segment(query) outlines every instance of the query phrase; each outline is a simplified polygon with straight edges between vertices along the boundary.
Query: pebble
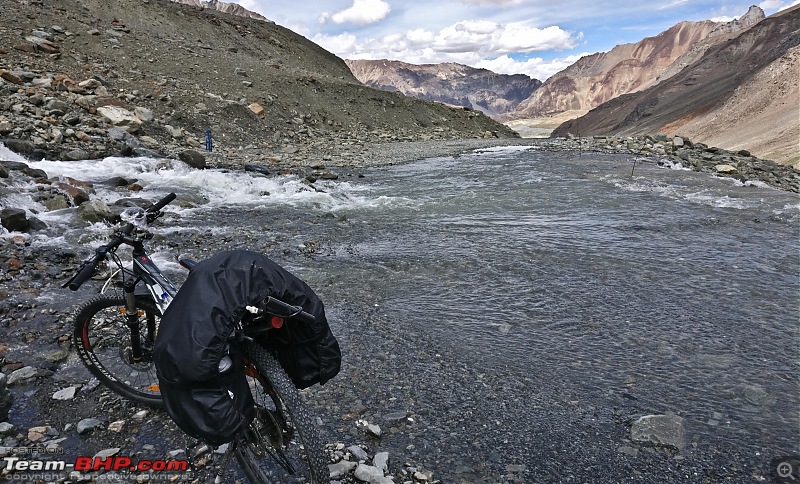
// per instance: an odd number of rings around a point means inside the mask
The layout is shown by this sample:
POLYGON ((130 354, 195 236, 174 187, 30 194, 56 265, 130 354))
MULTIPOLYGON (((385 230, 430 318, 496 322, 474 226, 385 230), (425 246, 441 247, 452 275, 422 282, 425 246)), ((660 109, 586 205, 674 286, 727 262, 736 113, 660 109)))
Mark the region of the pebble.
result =
POLYGON ((99 458, 105 458, 113 456, 119 453, 121 449, 122 448, 108 448, 102 450, 97 453, 94 457, 99 458))
POLYGON ((35 367, 27 366, 12 372, 7 381, 7 385, 13 385, 19 382, 23 382, 34 378, 38 375, 38 371, 35 367))
POLYGON ((337 463, 328 465, 331 479, 337 479, 345 476, 354 471, 358 464, 354 462, 344 460, 337 463))
POLYGON ((379 479, 384 479, 384 474, 383 470, 376 467, 364 464, 359 464, 355 470, 354 475, 356 478, 362 481, 372 483, 377 483, 379 479))
POLYGON ((75 396, 76 392, 78 388, 77 386, 72 386, 65 388, 56 392, 51 397, 56 400, 72 400, 75 396))
POLYGON ((89 432, 98 426, 103 425, 101 421, 95 418, 87 418, 79 421, 76 429, 79 434, 84 434, 89 432))

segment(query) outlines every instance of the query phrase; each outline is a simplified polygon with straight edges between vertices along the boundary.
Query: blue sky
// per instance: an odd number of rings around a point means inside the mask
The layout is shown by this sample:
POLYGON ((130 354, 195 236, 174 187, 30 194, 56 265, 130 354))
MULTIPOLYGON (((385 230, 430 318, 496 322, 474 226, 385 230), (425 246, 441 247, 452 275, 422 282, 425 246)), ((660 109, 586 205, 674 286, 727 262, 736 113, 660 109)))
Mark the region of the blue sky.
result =
MULTIPOLYGON (((389 59, 418 64, 425 63, 455 62, 507 74, 526 74, 542 81, 573 63, 583 55, 611 50, 615 45, 633 42, 656 35, 681 21, 729 21, 746 13, 753 1, 644 0, 635 2, 612 0, 438 0, 309 0, 298 1, 270 0, 235 0, 240 4, 306 37, 344 59, 389 59)), ((768 15, 797 4, 800 0, 764 0, 758 4, 768 15)))

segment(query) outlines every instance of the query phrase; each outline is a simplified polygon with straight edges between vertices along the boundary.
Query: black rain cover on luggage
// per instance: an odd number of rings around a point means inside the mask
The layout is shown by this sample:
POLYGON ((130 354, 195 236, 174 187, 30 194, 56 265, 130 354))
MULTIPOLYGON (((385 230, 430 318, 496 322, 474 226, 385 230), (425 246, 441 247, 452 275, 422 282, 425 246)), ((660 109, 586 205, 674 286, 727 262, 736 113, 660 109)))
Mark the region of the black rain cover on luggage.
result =
MULTIPOLYGON (((325 383, 339 372, 341 358, 338 343, 329 328, 322 302, 304 282, 262 254, 243 250, 220 253, 197 264, 192 270, 162 318, 154 351, 154 358, 165 408, 178 426, 188 434, 212 443, 230 441, 236 433, 252 419, 252 400, 241 366, 225 373, 236 374, 220 386, 219 363, 230 344, 230 351, 237 351, 236 344, 227 340, 246 311, 246 306, 257 306, 267 295, 296 306, 315 316, 316 322, 310 327, 296 320, 286 320, 285 326, 291 325, 294 337, 288 344, 270 345, 284 369, 298 388, 305 388, 316 383, 325 383), (213 392, 214 385, 218 385, 219 391, 213 392), (230 399, 229 388, 235 398, 230 399), (247 394, 240 399, 240 392, 247 394)), ((233 355, 233 362, 241 361, 233 355)))

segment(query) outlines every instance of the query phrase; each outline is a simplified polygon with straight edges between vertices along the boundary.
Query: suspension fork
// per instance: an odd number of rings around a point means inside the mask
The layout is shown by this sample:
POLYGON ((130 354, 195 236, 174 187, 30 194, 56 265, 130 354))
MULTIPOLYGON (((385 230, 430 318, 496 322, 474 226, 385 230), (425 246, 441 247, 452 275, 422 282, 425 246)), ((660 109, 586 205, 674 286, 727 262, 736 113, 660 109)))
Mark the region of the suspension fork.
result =
POLYGON ((133 362, 137 362, 141 360, 143 355, 139 327, 139 315, 136 303, 135 291, 136 279, 129 279, 125 281, 124 288, 126 312, 126 323, 130 331, 131 351, 131 358, 133 362))

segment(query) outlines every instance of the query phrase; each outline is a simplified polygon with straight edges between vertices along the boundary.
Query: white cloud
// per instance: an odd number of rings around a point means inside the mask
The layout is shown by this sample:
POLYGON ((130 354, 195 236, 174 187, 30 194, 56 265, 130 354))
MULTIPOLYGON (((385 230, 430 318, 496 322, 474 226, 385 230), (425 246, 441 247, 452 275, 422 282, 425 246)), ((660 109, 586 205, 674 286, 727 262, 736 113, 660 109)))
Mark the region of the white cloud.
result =
POLYGON ((570 49, 576 46, 581 34, 574 35, 556 26, 539 29, 521 22, 504 24, 488 21, 463 21, 441 29, 437 34, 420 28, 403 33, 395 33, 379 38, 367 38, 356 41, 352 35, 345 33, 334 36, 318 34, 312 40, 343 58, 362 58, 366 53, 371 53, 372 58, 380 58, 391 54, 402 53, 403 57, 398 59, 410 62, 409 58, 426 58, 430 62, 439 62, 439 58, 448 61, 458 57, 479 60, 486 58, 493 58, 512 53, 528 53, 537 51, 570 49))
POLYGON ((588 53, 585 53, 547 61, 540 58, 533 58, 522 61, 518 61, 506 55, 493 59, 482 60, 474 64, 474 67, 487 69, 499 74, 525 74, 543 82, 551 76, 567 68, 588 53))
POLYGON ((337 24, 351 23, 357 25, 366 25, 378 22, 384 19, 388 15, 391 10, 391 6, 386 2, 382 0, 354 0, 353 6, 332 14, 325 12, 320 17, 320 23, 325 23, 330 20, 337 24))
POLYGON ((543 81, 572 64, 587 53, 546 61, 540 58, 532 58, 524 60, 515 60, 506 53, 490 55, 488 51, 447 49, 443 51, 438 44, 438 40, 433 33, 417 29, 402 35, 396 34, 379 39, 372 38, 357 40, 355 36, 347 33, 334 36, 324 36, 318 35, 312 40, 327 49, 345 59, 384 59, 397 60, 414 64, 429 64, 453 62, 479 68, 484 68, 500 74, 525 74, 533 78, 543 81))

